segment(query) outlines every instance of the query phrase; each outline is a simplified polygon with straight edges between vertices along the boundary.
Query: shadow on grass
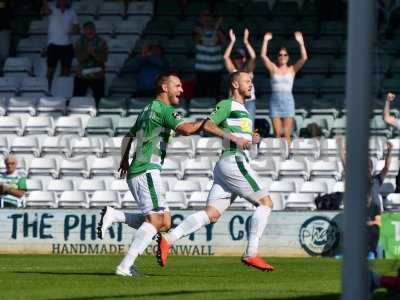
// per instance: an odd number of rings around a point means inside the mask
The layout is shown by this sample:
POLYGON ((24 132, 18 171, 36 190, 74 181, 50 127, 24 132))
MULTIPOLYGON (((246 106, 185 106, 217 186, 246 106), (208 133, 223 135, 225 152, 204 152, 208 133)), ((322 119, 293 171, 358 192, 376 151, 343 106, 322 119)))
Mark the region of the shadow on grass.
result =
MULTIPOLYGON (((115 273, 107 273, 85 272, 68 272, 46 271, 15 271, 12 273, 25 274, 23 273, 30 274, 55 275, 66 276, 74 276, 78 275, 91 276, 115 276, 115 273)), ((207 275, 203 276, 190 274, 176 274, 178 275, 170 274, 158 274, 146 273, 142 273, 142 277, 188 277, 186 276, 195 277, 205 277, 209 278, 212 277, 219 278, 217 277, 222 277, 224 276, 219 276, 207 275)))
POLYGON ((190 290, 188 291, 180 291, 160 292, 156 293, 136 294, 114 295, 95 296, 85 297, 80 296, 80 297, 57 298, 49 298, 52 300, 92 300, 113 299, 131 299, 141 297, 160 297, 183 296, 200 294, 209 293, 221 293, 232 292, 232 290, 209 290, 206 292, 203 290, 190 290))

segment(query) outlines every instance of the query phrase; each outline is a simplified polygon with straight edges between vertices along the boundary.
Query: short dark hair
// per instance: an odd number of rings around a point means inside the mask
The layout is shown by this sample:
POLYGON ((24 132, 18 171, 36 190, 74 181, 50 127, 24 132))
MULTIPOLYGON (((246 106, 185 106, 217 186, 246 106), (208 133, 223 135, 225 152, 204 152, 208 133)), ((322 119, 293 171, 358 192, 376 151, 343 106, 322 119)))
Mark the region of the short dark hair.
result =
POLYGON ((172 72, 170 71, 168 72, 164 72, 159 74, 156 78, 156 94, 159 94, 163 92, 162 87, 162 85, 166 83, 168 81, 169 77, 174 76, 179 78, 179 76, 176 72, 172 72))
POLYGON ((232 87, 232 83, 235 81, 237 81, 242 73, 246 73, 248 72, 240 71, 235 71, 230 74, 228 82, 229 82, 229 87, 230 89, 232 87))

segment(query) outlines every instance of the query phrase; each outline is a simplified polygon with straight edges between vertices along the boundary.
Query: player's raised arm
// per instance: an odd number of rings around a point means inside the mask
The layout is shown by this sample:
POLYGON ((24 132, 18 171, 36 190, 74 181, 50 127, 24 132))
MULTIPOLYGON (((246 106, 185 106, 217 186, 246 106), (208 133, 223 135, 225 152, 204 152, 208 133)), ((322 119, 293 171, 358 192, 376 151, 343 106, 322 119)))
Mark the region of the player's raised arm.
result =
POLYGON ((399 122, 396 118, 391 116, 390 113, 390 102, 395 101, 393 100, 397 97, 396 96, 394 93, 390 93, 390 92, 386 95, 386 99, 383 114, 384 121, 389 125, 399 128, 400 126, 399 122))

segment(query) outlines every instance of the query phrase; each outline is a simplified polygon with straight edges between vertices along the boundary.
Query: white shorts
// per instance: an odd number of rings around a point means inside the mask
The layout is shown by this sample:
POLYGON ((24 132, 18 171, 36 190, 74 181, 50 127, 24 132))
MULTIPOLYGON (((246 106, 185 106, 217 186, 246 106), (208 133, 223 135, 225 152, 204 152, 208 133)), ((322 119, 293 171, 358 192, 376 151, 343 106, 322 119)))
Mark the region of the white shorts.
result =
POLYGON ((159 170, 149 170, 142 174, 127 180, 128 186, 142 213, 146 215, 152 212, 157 213, 168 211, 170 211, 164 197, 165 194, 159 170))
POLYGON ((252 169, 243 156, 228 156, 221 159, 217 162, 213 172, 214 182, 208 196, 207 203, 217 208, 220 210, 225 210, 218 207, 217 201, 223 199, 231 199, 232 202, 237 196, 244 198, 253 204, 257 204, 257 201, 263 197, 268 195, 266 187, 260 186, 260 181, 254 170, 252 169))

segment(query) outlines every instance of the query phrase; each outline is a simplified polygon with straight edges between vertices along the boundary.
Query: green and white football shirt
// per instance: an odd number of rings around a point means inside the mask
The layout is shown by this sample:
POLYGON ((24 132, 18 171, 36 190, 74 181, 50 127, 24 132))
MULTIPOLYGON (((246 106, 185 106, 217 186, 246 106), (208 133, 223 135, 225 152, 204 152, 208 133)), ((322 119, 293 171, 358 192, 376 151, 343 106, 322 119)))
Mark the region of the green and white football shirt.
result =
MULTIPOLYGON (((17 170, 10 174, 5 173, 7 172, 0 173, 0 183, 9 185, 11 188, 25 190, 27 189, 26 178, 26 174, 22 171, 17 170)), ((3 202, 14 206, 19 207, 22 201, 22 199, 7 193, 3 194, 0 195, 0 196, 3 202)))
MULTIPOLYGON (((227 99, 221 101, 217 104, 216 109, 210 116, 211 120, 222 129, 229 132, 238 137, 244 138, 251 142, 252 140, 252 121, 249 114, 244 105, 232 99, 227 99)), ((232 142, 227 142, 229 143, 224 143, 224 147, 223 156, 230 155, 238 155, 245 154, 243 150, 238 148, 236 144, 232 142)))
POLYGON ((130 165, 128 172, 128 180, 149 170, 156 169, 160 170, 166 153, 166 146, 169 141, 172 132, 171 131, 176 129, 177 126, 183 123, 183 121, 179 114, 175 112, 173 107, 165 104, 159 100, 154 100, 145 107, 139 115, 134 126, 131 128, 130 133, 137 137, 137 146, 134 157, 130 165))

